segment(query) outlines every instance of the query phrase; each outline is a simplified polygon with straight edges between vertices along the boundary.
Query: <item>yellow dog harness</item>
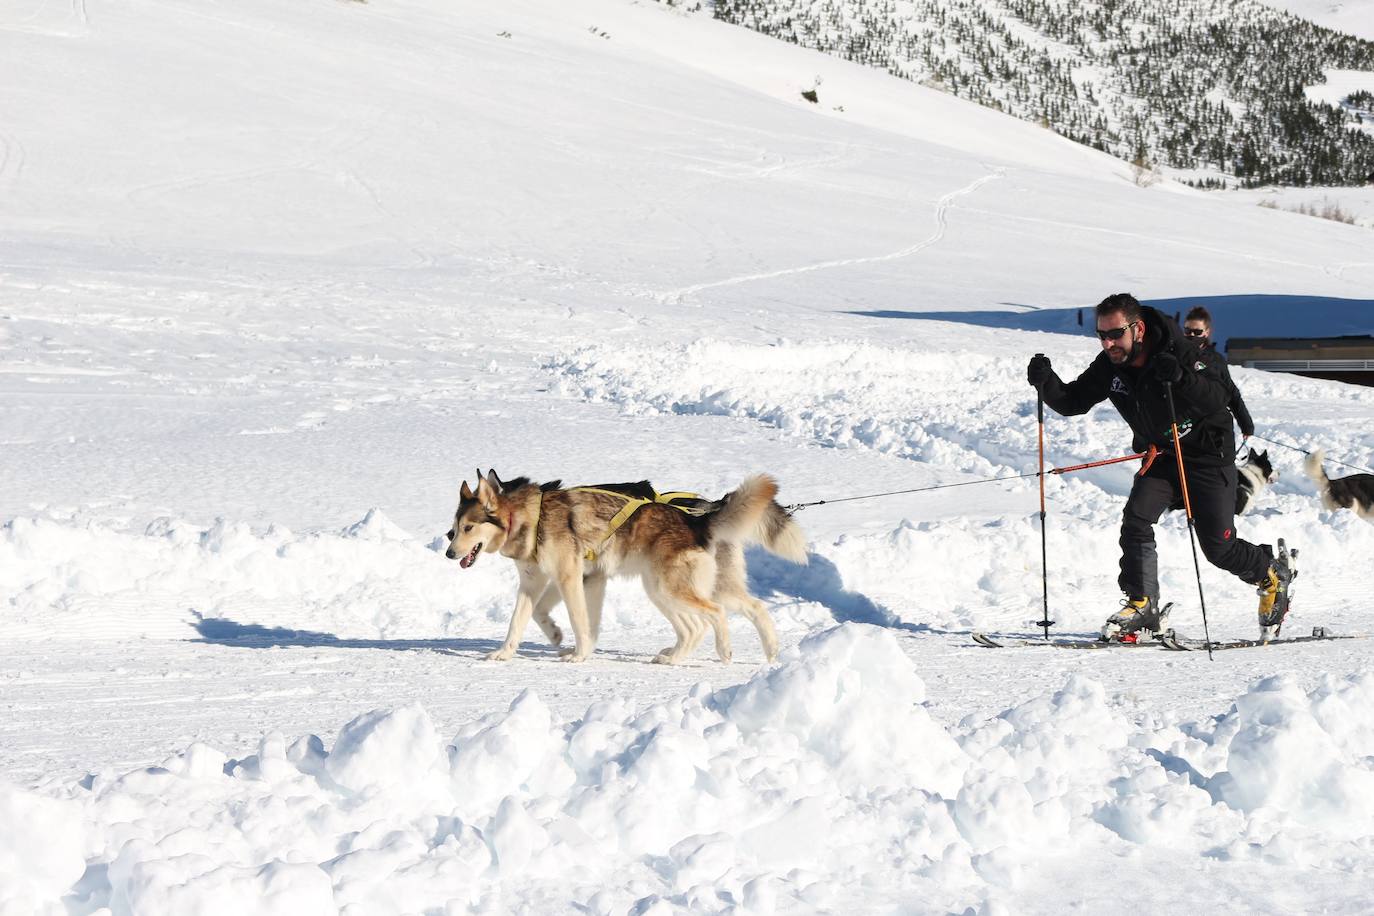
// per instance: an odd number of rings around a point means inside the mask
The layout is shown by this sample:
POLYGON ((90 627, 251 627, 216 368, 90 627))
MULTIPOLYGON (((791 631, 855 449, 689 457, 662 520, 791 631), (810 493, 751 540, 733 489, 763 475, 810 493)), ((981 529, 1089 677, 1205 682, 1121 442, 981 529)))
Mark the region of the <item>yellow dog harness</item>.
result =
POLYGON ((653 503, 668 505, 685 513, 695 515, 703 514, 705 510, 687 506, 677 505, 672 501, 681 499, 704 500, 698 494, 682 491, 675 491, 661 494, 656 491, 653 499, 634 497, 619 492, 593 487, 576 487, 569 490, 596 493, 615 497, 625 501, 625 505, 609 522, 607 534, 595 548, 588 548, 585 555, 586 562, 594 562, 598 554, 615 534, 620 527, 643 506, 653 503))

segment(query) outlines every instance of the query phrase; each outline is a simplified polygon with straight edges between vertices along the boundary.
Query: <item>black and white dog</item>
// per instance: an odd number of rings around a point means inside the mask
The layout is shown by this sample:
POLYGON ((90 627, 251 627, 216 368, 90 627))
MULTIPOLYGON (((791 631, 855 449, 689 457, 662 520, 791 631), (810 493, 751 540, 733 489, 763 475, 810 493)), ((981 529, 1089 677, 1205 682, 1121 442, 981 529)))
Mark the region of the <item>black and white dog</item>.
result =
POLYGON ((1323 466, 1324 453, 1322 449, 1316 449, 1305 458, 1304 466, 1307 473, 1317 486, 1325 509, 1333 511, 1342 508, 1351 509, 1367 521, 1374 522, 1374 474, 1360 473, 1333 480, 1326 476, 1323 466))
POLYGON ((1266 450, 1260 453, 1250 448, 1243 464, 1238 469, 1238 481, 1237 485, 1235 514, 1240 515, 1246 510, 1260 491, 1278 479, 1278 474, 1273 468, 1266 450))

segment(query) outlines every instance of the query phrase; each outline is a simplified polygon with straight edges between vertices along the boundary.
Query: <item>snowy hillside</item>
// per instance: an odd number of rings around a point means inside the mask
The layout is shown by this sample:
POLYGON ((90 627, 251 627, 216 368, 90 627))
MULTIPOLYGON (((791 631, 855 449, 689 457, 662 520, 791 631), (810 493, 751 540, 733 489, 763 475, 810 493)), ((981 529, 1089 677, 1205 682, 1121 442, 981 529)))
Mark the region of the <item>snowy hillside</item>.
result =
MULTIPOLYGON (((1361 114, 1338 97, 1329 103, 1304 97, 1303 87, 1327 85, 1330 71, 1353 71, 1360 77, 1351 91, 1374 90, 1374 44, 1284 12, 1256 0, 1134 0, 1076 3, 1053 0, 841 0, 719 0, 707 5, 716 18, 932 86, 1042 125, 1066 137, 1136 163, 1147 176, 1161 165, 1198 186, 1361 185, 1374 173, 1374 139, 1359 130, 1361 114)), ((699 0, 661 0, 679 8, 702 9, 699 0)), ((1345 14, 1322 16, 1344 22, 1345 14)))
POLYGON ((1374 4, 1367 0, 1266 0, 1266 5, 1287 11, 1329 29, 1368 39, 1374 40, 1374 4))
MULTIPOLYGON (((1032 125, 874 70, 655 4, 602 0, 520 2, 91 0, 75 5, 8 3, 0 20, 0 816, 0 913, 766 913, 1107 911, 1126 896, 1140 910, 1360 911, 1374 830, 1368 640, 1218 653, 980 649, 970 631, 1023 632, 1041 615, 1038 502, 1034 471, 1036 422, 1024 364, 1043 351, 1067 374, 1098 350, 1077 310, 1124 289, 1174 311, 1205 301, 1223 333, 1374 333, 1368 230, 1220 200, 1176 185, 1137 188, 1126 164, 1032 125), (750 628, 734 618, 735 662, 721 665, 705 646, 678 668, 648 663, 672 633, 633 580, 611 586, 597 655, 569 666, 531 629, 515 661, 484 662, 504 637, 517 577, 499 556, 464 570, 441 554, 460 484, 479 467, 575 483, 641 479, 718 496, 758 470, 776 475, 786 504, 955 484, 963 486, 802 509, 809 565, 750 553, 750 586, 767 602, 786 648, 769 667, 750 628), (800 99, 821 73, 826 105, 800 99)), ((1367 580, 1374 525, 1321 508, 1291 449, 1270 446, 1282 478, 1237 525, 1244 537, 1302 549, 1293 628, 1371 634, 1367 580)), ((1117 524, 1132 470, 1119 466, 1050 479, 1047 539, 1055 631, 1088 634, 1116 607, 1117 524)), ((1238 370, 1261 436, 1374 467, 1373 390, 1238 370)), ((1129 441, 1120 418, 1104 409, 1047 423, 1048 461, 1059 466, 1122 454, 1129 441)), ((1163 586, 1182 631, 1201 629, 1187 532, 1176 513, 1160 527, 1163 586)), ((1203 566, 1212 635, 1253 635, 1254 589, 1203 566)))

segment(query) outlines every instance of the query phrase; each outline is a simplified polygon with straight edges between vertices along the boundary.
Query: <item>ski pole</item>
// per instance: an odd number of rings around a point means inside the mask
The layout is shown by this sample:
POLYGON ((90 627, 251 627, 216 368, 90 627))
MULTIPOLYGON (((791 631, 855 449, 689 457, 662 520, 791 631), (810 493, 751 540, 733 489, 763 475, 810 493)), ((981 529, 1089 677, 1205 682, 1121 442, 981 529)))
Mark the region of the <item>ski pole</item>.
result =
POLYGON ((1165 382, 1165 389, 1171 422, 1171 430, 1191 545, 1199 594, 1201 610, 1204 627, 1204 636, 1207 646, 1209 660, 1213 660, 1212 648, 1207 619, 1204 593, 1200 575, 1200 568, 1190 500, 1188 489, 1172 390, 1172 383, 1165 382))
MULTIPOLYGON (((1039 624, 1042 628, 1044 639, 1049 640, 1049 628, 1053 625, 1048 616, 1048 588, 1046 516, 1044 455, 1044 399, 1042 390, 1037 387, 1037 409, 1039 466, 1038 470, 1040 508, 1039 515, 1041 524, 1042 562, 1043 619, 1039 624)), ((1036 354, 1038 358, 1044 354, 1036 354)))

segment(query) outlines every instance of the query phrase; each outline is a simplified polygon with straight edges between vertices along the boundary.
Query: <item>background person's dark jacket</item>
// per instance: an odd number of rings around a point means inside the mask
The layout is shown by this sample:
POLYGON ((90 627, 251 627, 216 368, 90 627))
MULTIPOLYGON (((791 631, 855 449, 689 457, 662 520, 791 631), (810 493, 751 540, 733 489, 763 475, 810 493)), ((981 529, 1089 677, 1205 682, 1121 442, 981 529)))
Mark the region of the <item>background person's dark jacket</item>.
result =
POLYGON ((1151 358, 1140 368, 1114 366, 1104 350, 1075 380, 1065 383, 1053 372, 1042 388, 1045 403, 1064 416, 1083 414, 1104 400, 1110 400, 1133 431, 1133 450, 1144 451, 1151 443, 1163 451, 1173 451, 1170 417, 1163 384, 1155 376, 1153 360, 1161 351, 1177 355, 1183 374, 1173 390, 1185 462, 1217 467, 1235 463, 1235 443, 1231 416, 1228 409, 1234 387, 1197 344, 1184 336, 1177 322, 1152 308, 1141 308, 1146 328, 1146 345, 1151 358))
POLYGON ((1228 408, 1234 417, 1243 435, 1247 437, 1252 436, 1255 431, 1254 422, 1230 373, 1225 359, 1216 349, 1214 344, 1208 343, 1203 348, 1204 355, 1222 374, 1231 392, 1228 408))

